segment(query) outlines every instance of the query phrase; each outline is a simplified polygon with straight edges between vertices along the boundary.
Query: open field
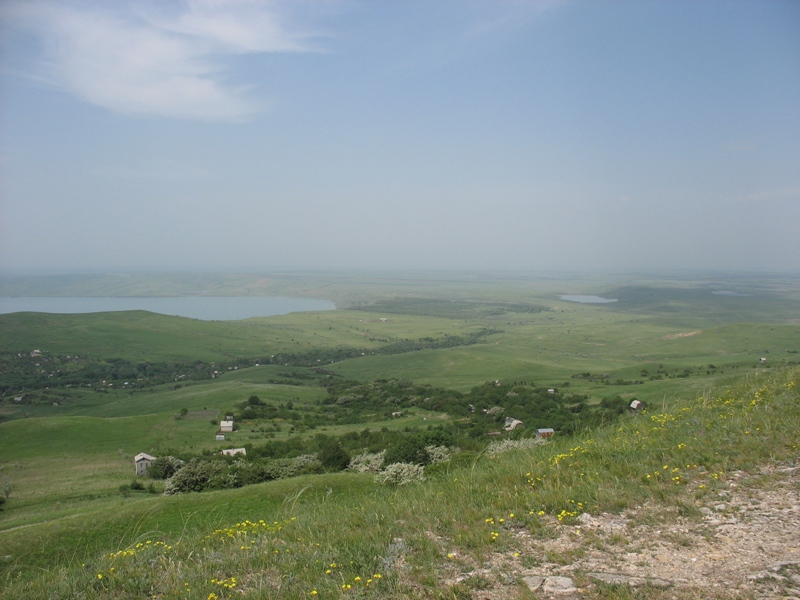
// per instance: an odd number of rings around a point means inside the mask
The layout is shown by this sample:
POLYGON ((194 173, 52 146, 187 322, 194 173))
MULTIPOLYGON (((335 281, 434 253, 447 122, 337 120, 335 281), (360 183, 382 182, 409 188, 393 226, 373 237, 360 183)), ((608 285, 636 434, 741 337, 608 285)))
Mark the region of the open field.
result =
MULTIPOLYGON (((373 490, 371 478, 353 474, 311 475, 233 490, 173 497, 119 492, 133 477, 132 456, 143 451, 156 455, 210 453, 224 448, 371 431, 410 432, 455 422, 451 416, 422 405, 404 405, 401 416, 390 418, 391 408, 349 413, 346 418, 329 418, 338 407, 327 405, 326 381, 408 381, 464 394, 487 381, 547 388, 584 397, 589 407, 619 396, 627 402, 636 397, 660 411, 751 376, 796 366, 800 350, 800 280, 760 278, 550 279, 464 274, 390 277, 353 275, 206 278, 203 291, 311 295, 337 301, 339 310, 236 321, 202 321, 142 312, 53 315, 30 313, 0 315, 0 348, 4 372, 0 382, 20 381, 0 399, 0 478, 13 486, 0 517, 0 554, 15 557, 3 569, 18 573, 59 556, 82 562, 99 552, 120 549, 152 532, 172 536, 266 514, 288 515, 284 501, 305 488, 303 501, 321 498, 322 491, 373 490), (228 414, 240 414, 246 400, 258 396, 273 416, 259 420, 236 419, 240 427, 223 442, 213 440, 219 422, 228 414), (562 294, 588 294, 619 299, 611 304, 582 304, 559 299, 562 294), (64 554, 80 538, 83 551, 64 554), (85 523, 87 518, 103 524, 103 530, 85 523), (33 348, 42 350, 41 358, 28 356, 33 348), (68 374, 80 383, 65 383, 68 374)), ((5 281, 2 290, 70 295, 81 293, 177 293, 199 284, 197 278, 180 279, 110 276, 73 280, 60 288, 51 281, 5 281)))

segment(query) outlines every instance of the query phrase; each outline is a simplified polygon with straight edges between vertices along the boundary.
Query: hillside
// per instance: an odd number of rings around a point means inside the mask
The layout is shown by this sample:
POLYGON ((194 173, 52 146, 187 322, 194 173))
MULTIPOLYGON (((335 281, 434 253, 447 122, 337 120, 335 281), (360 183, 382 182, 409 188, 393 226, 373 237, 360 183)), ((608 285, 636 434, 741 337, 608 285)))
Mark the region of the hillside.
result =
MULTIPOLYGON (((176 290, 199 283, 218 291, 291 293, 336 298, 338 310, 229 321, 204 321, 138 311, 79 315, 19 313, 0 316, 0 573, 5 596, 114 598, 331 597, 510 598, 543 597, 545 578, 568 574, 584 597, 659 598, 659 578, 670 582, 663 598, 739 597, 749 586, 757 597, 769 597, 770 584, 792 587, 786 580, 758 575, 793 554, 796 508, 797 413, 798 289, 795 279, 541 279, 450 274, 446 277, 353 275, 175 279, 176 290), (133 478, 133 457, 143 451, 186 468, 159 478, 133 478), (425 483, 388 488, 374 480, 381 461, 381 480, 425 475, 425 483), (618 302, 589 305, 565 300, 562 293, 603 295, 618 302), (229 414, 237 425, 221 442, 216 435, 229 414), (248 456, 224 457, 220 450, 245 447, 248 456), (546 445, 535 436, 538 428, 556 430, 546 445), (396 461, 416 463, 411 467, 387 468, 396 461), (628 409, 636 398, 647 412, 628 409)), ((103 277, 59 287, 53 280, 16 282, 49 293, 130 289, 169 292, 169 277, 103 277)), ((773 575, 789 577, 794 566, 783 565, 773 575)))
POLYGON ((455 456, 450 462, 430 468, 425 482, 394 488, 373 485, 369 476, 354 474, 311 476, 223 492, 175 497, 137 497, 92 515, 2 532, 6 597, 45 598, 302 598, 314 597, 437 598, 538 598, 569 577, 583 598, 776 598, 797 593, 800 534, 798 435, 800 369, 751 375, 731 389, 673 401, 663 410, 628 416, 621 423, 523 450, 455 456), (65 554, 57 549, 77 540, 91 540, 84 555, 77 547, 65 554), (50 566, 45 572, 34 567, 42 559, 50 566), (222 503, 237 508, 219 511, 222 503))

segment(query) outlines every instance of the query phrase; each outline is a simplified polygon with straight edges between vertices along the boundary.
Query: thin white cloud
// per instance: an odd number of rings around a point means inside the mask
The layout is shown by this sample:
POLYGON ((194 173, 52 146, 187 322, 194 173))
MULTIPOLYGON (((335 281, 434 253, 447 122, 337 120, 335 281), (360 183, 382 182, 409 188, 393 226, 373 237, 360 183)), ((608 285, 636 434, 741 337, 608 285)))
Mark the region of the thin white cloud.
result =
POLYGON ((263 108, 249 94, 249 85, 230 83, 232 71, 227 63, 235 55, 271 52, 300 52, 314 50, 311 35, 293 31, 280 16, 275 3, 245 0, 191 0, 181 3, 76 2, 67 4, 50 0, 7 3, 1 14, 7 25, 34 32, 44 55, 29 74, 91 103, 119 113, 203 120, 244 120, 263 108))
POLYGON ((206 0, 189 0, 185 5, 186 10, 170 17, 150 15, 151 23, 160 29, 194 37, 219 46, 221 50, 236 53, 271 52, 306 52, 313 47, 312 36, 291 31, 276 17, 276 12, 266 10, 270 5, 263 2, 254 1, 206 0))

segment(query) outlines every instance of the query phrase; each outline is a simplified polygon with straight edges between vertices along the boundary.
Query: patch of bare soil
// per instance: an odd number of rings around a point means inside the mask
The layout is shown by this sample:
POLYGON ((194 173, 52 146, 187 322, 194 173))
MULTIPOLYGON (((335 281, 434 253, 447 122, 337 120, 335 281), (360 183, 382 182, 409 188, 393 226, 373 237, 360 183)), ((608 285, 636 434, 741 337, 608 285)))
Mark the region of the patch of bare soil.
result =
POLYGON ((621 596, 607 595, 608 584, 638 588, 636 598, 683 599, 721 598, 772 599, 800 599, 800 465, 766 468, 755 474, 739 472, 730 475, 725 486, 697 500, 687 495, 683 507, 642 506, 621 514, 582 515, 577 525, 563 525, 554 520, 549 524, 554 534, 551 539, 536 539, 526 529, 515 532, 516 554, 496 554, 486 563, 468 573, 452 574, 446 584, 467 586, 474 599, 497 600, 504 598, 604 598, 621 596), (564 577, 572 580, 572 588, 564 582, 564 577))
POLYGON ((662 339, 668 340, 672 340, 682 338, 695 336, 701 334, 703 330, 692 331, 672 334, 665 335, 662 339))

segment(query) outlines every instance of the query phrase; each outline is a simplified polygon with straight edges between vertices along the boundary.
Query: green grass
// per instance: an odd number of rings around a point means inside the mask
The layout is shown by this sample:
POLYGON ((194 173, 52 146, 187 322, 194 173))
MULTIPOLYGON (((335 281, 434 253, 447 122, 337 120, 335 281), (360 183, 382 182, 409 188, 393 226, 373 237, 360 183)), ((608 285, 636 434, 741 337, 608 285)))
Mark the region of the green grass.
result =
POLYGON ((686 510, 690 499, 713 493, 733 471, 754 471, 759 466, 795 458, 800 444, 796 424, 800 415, 800 369, 748 377, 733 389, 677 401, 665 411, 631 416, 619 424, 529 450, 481 457, 432 469, 427 483, 394 489, 374 486, 368 477, 345 474, 299 478, 231 491, 175 497, 113 499, 93 513, 92 521, 75 518, 0 533, 6 552, 14 558, 6 561, 6 597, 66 598, 78 591, 87 598, 188 597, 302 598, 315 591, 324 597, 349 597, 355 588, 364 597, 399 598, 448 597, 438 578, 453 556, 469 564, 480 564, 496 553, 507 555, 517 548, 517 532, 547 537, 553 521, 569 524, 582 512, 616 512, 648 501, 653 515, 686 510), (47 572, 34 569, 47 563, 47 572))
POLYGON ((315 349, 345 346, 357 348, 376 348, 390 340, 459 334, 476 329, 476 325, 441 318, 406 316, 397 316, 384 323, 379 322, 380 315, 356 311, 333 311, 297 313, 267 318, 261 317, 238 321, 207 321, 162 315, 143 311, 121 311, 108 313, 70 314, 17 313, 0 316, 0 351, 28 353, 36 347, 51 355, 75 355, 111 358, 122 358, 134 361, 199 360, 210 362, 250 357, 254 359, 284 352, 308 352, 315 349))
MULTIPOLYGON (((711 489, 729 470, 780 459, 796 451, 796 393, 785 388, 800 350, 800 288, 793 279, 599 279, 538 279, 508 275, 451 274, 440 276, 410 274, 287 274, 266 278, 247 276, 183 278, 113 276, 71 280, 56 288, 43 280, 12 282, 16 290, 143 294, 181 293, 189 288, 236 294, 268 293, 322 297, 359 309, 296 314, 235 322, 209 322, 137 312, 85 315, 0 315, 0 351, 18 353, 41 347, 46 353, 148 361, 254 361, 265 356, 341 347, 366 349, 365 356, 323 366, 338 376, 355 380, 404 379, 465 391, 488 380, 524 381, 590 396, 590 403, 618 394, 648 402, 650 415, 570 440, 556 441, 545 450, 493 458, 465 454, 448 466, 431 469, 427 485, 392 491, 374 486, 369 477, 348 474, 299 478, 230 491, 167 498, 138 492, 124 499, 118 487, 131 481, 135 453, 179 449, 194 453, 264 441, 264 433, 250 432, 247 423, 222 444, 213 441, 214 421, 254 393, 267 403, 314 407, 326 394, 315 380, 302 380, 303 385, 275 385, 289 371, 311 374, 308 369, 270 365, 227 371, 218 379, 173 382, 143 391, 98 391, 80 388, 25 391, 41 403, 16 405, 7 397, 0 405, 0 481, 11 480, 14 489, 0 516, 0 566, 10 579, 0 580, 12 597, 140 597, 152 592, 177 598, 229 593, 209 580, 237 576, 250 597, 304 597, 314 589, 336 597, 342 584, 389 564, 375 597, 458 597, 459 589, 437 591, 435 583, 449 547, 475 561, 512 546, 511 529, 503 529, 495 542, 487 541, 486 518, 523 513, 522 527, 547 536, 547 520, 576 510, 617 510, 643 501, 657 501, 668 507, 685 506, 685 490, 711 489), (227 546, 208 548, 202 538, 217 527, 228 528, 247 518, 281 522, 294 518, 290 528, 257 536, 262 552, 258 561, 227 546), (109 575, 110 563, 100 555, 125 548, 147 538, 184 549, 171 554, 138 554, 126 574, 133 587, 96 580, 95 568, 109 575), (388 355, 368 353, 392 341, 465 334, 487 328, 498 331, 475 345, 388 355), (568 292, 620 297, 619 304, 581 305, 557 299, 568 292), (335 584, 316 568, 327 561, 343 562, 335 584), (764 381, 771 401, 746 408, 764 381), (667 428, 646 420, 663 410, 676 418, 667 428), (514 311, 513 303, 549 308, 541 312, 514 311), (607 375, 609 383, 578 377, 584 372, 607 375), (733 290, 750 296, 714 296, 711 290, 733 290), (742 386, 728 396, 710 392, 731 385, 742 386), (150 559, 161 565, 153 575, 143 572, 150 559), (668 465, 669 480, 650 481, 668 465), (44 565, 54 565, 53 575, 35 574, 44 565), (277 563, 266 559, 275 549, 281 549, 277 563), (183 420, 173 418, 183 407, 190 411, 183 420)), ((402 419, 321 427, 302 435, 335 434, 364 429, 425 427, 441 416, 409 409, 402 419)), ((289 436, 289 423, 282 423, 279 440, 289 436)))
MULTIPOLYGON (((381 377, 389 370, 397 376, 420 382, 466 390, 481 382, 499 379, 505 381, 525 380, 548 386, 557 386, 568 380, 574 391, 609 396, 618 393, 633 393, 644 399, 660 398, 666 389, 663 382, 649 380, 639 374, 644 368, 654 375, 661 365, 674 375, 690 367, 695 375, 690 385, 698 385, 698 375, 711 380, 720 376, 740 375, 743 370, 751 370, 761 357, 768 357, 768 364, 786 365, 798 355, 786 352, 800 347, 800 326, 743 324, 719 326, 684 337, 674 337, 689 331, 643 323, 630 324, 611 317, 597 318, 587 317, 580 311, 583 321, 563 324, 545 316, 542 324, 507 326, 503 333, 489 336, 485 344, 442 350, 430 350, 398 356, 371 356, 343 361, 330 368, 346 378, 369 380, 381 377), (592 386, 571 377, 584 372, 608 374, 610 379, 643 380, 645 384, 631 387, 592 386), (712 373, 706 373, 709 363, 719 367, 712 373)), ((687 388, 681 380, 669 379, 669 387, 677 386, 682 391, 687 388)))
POLYGON ((365 476, 344 475, 301 477, 238 490, 168 497, 137 493, 126 498, 119 494, 97 498, 87 512, 63 515, 53 512, 43 522, 18 525, 1 533, 4 552, 13 556, 12 571, 22 571, 59 564, 72 565, 97 560, 99 553, 126 548, 144 538, 153 540, 170 539, 175 540, 186 535, 202 536, 219 527, 225 527, 258 514, 273 521, 273 517, 280 518, 297 505, 286 501, 299 494, 304 502, 364 491, 369 482, 365 476))

